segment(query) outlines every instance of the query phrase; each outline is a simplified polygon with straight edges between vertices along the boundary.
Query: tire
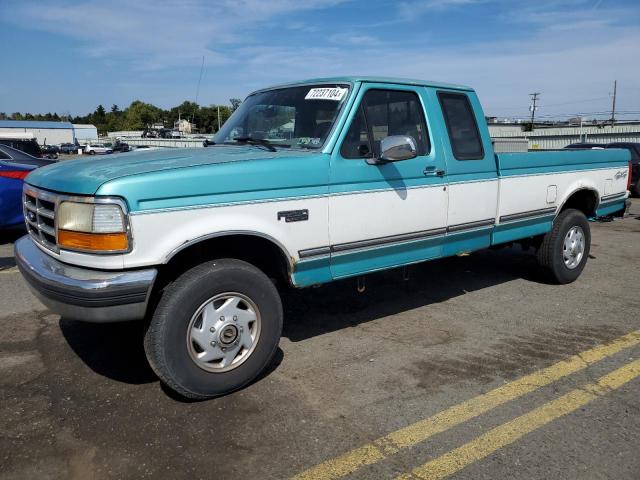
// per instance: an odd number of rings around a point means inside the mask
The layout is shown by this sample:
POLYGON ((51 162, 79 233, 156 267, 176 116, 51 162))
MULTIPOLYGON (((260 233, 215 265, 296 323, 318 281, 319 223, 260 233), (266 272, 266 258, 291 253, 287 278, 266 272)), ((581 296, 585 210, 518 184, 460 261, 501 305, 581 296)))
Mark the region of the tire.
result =
POLYGON ((221 259, 202 264, 187 271, 165 289, 145 331, 144 348, 151 367, 164 384, 182 396, 194 399, 204 399, 223 395, 243 387, 256 378, 270 363, 277 349, 282 330, 283 311, 280 297, 273 283, 264 273, 252 265, 236 259, 221 259), (224 354, 227 359, 213 361, 209 359, 224 354), (256 318, 252 323, 248 318, 256 318), (202 360, 196 357, 204 355, 202 360))
POLYGON ((591 239, 589 223, 584 213, 575 209, 567 209, 559 214, 554 221, 552 230, 545 235, 537 254, 538 263, 543 267, 552 283, 567 284, 573 282, 580 276, 586 264, 589 255, 591 239), (570 245, 576 246, 565 249, 565 240, 570 245), (582 242, 575 240, 581 238, 576 234, 581 234, 582 242), (568 237, 573 231, 573 237, 568 237))
POLYGON ((89 153, 89 155, 95 155, 95 151, 93 150, 91 150, 87 153, 89 153))

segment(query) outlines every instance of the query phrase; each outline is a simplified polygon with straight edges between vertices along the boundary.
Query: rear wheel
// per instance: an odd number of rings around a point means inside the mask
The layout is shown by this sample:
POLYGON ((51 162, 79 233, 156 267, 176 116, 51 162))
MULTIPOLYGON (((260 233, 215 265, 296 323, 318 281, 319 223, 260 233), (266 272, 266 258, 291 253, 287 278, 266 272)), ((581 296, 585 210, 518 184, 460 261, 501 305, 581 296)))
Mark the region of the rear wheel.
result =
POLYGON ((232 259, 223 259, 205 263, 186 272, 165 289, 145 333, 145 351, 152 367, 164 384, 185 397, 201 399, 222 395, 242 387, 258 376, 270 362, 278 346, 282 328, 282 308, 280 298, 274 285, 264 273, 248 263, 232 259))
POLYGON ((544 268, 552 281, 562 284, 570 283, 576 280, 582 272, 589 256, 591 239, 589 223, 584 213, 575 209, 567 209, 559 214, 554 222, 552 230, 545 235, 537 255, 539 264, 544 268))

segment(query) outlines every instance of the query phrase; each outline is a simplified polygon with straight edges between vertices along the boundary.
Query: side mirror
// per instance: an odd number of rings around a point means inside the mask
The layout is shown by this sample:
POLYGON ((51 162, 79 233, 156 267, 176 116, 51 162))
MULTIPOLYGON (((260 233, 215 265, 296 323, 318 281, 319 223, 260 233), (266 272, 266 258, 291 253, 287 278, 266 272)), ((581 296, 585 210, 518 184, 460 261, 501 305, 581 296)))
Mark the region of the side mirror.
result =
POLYGON ((416 143, 413 137, 402 135, 394 135, 383 138, 380 145, 381 153, 379 160, 383 162, 393 162, 411 159, 417 157, 417 150, 416 143))

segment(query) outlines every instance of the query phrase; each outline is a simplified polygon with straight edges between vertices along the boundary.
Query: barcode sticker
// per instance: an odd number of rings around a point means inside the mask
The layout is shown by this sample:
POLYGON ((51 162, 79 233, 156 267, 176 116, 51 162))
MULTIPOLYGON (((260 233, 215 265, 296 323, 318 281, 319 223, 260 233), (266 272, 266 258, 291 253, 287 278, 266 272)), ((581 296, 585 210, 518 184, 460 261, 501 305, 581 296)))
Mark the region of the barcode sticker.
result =
POLYGON ((344 88, 334 87, 336 88, 313 88, 309 91, 305 97, 305 100, 325 100, 338 101, 342 100, 348 89, 344 88))

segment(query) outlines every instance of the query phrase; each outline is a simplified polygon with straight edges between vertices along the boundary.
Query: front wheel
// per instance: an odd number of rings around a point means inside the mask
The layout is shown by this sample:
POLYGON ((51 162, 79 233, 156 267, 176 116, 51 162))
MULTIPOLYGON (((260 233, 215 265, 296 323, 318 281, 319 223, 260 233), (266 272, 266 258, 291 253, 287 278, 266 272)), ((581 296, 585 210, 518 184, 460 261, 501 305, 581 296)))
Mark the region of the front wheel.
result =
POLYGON ((545 235, 537 255, 539 264, 544 268, 552 281, 561 284, 571 283, 579 277, 585 266, 589 255, 591 238, 589 223, 584 213, 575 209, 567 209, 559 214, 554 222, 552 230, 545 235))
POLYGON ((247 262, 231 259, 222 259, 205 263, 186 272, 165 289, 145 332, 145 349, 150 365, 164 384, 185 397, 199 399, 211 398, 239 389, 257 377, 271 361, 276 351, 282 331, 282 305, 276 288, 265 274, 247 262))

